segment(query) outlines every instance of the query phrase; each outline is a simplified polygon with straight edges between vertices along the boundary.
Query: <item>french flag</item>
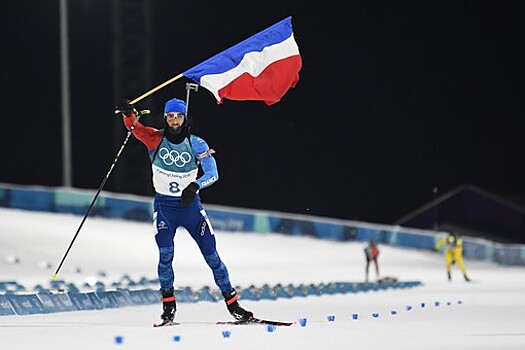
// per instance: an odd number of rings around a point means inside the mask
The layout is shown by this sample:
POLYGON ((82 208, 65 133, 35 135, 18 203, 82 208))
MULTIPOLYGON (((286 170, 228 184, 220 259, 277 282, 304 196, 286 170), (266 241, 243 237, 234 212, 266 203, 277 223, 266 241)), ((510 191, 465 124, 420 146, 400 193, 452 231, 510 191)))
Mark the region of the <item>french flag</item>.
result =
POLYGON ((181 74, 193 80, 210 91, 215 97, 218 104, 222 103, 223 98, 240 101, 249 100, 264 101, 268 106, 279 102, 289 89, 295 87, 299 80, 299 72, 302 67, 302 61, 297 44, 294 39, 291 20, 290 16, 199 64, 181 74))

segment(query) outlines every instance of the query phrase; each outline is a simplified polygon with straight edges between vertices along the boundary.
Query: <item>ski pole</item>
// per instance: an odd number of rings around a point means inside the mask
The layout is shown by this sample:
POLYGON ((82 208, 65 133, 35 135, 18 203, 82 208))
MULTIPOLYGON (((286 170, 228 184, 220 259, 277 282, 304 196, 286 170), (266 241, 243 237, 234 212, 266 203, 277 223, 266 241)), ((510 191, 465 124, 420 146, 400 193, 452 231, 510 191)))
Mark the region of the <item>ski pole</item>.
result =
MULTIPOLYGON (((134 124, 128 131, 125 139, 120 148, 109 169, 109 170, 100 185, 94 197, 83 218, 72 240, 55 272, 51 277, 54 280, 57 276, 60 269, 63 264, 77 237, 82 227, 93 207, 101 191, 109 178, 109 177, 112 172, 114 167, 118 160, 130 137, 134 128, 134 124)), ((138 112, 137 121, 142 116, 150 113, 150 110, 143 110, 138 112)))

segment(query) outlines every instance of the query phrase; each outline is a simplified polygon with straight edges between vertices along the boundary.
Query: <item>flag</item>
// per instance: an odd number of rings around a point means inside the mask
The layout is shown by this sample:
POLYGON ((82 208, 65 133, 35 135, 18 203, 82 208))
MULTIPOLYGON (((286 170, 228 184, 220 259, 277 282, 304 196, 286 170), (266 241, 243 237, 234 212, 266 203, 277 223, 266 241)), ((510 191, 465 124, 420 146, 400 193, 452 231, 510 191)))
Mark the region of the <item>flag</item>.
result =
POLYGON ((264 101, 268 106, 279 102, 289 89, 296 86, 299 80, 299 72, 302 66, 302 61, 297 44, 294 38, 290 16, 199 64, 183 72, 184 76, 193 80, 211 92, 219 104, 223 102, 223 98, 240 101, 248 100, 264 101))

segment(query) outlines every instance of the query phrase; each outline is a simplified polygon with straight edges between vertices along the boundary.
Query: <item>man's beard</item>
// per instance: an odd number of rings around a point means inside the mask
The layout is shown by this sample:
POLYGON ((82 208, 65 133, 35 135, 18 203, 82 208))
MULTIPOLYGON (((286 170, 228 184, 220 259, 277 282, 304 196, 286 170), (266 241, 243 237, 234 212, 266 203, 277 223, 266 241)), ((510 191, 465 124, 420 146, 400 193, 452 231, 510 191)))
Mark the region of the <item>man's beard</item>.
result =
POLYGON ((169 126, 169 132, 173 135, 177 135, 181 133, 183 128, 182 126, 169 126))
POLYGON ((186 123, 182 123, 182 125, 178 127, 174 128, 171 126, 166 122, 165 125, 164 135, 170 142, 178 144, 178 143, 182 142, 187 135, 188 131, 188 129, 186 125, 186 123))

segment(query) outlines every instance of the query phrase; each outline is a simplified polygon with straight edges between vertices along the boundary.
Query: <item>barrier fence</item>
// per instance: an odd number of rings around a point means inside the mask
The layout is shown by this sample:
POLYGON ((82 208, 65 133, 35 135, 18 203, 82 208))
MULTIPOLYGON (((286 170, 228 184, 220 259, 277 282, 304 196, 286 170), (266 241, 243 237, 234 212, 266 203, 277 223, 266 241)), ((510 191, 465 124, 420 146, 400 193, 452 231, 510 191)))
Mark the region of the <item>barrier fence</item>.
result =
MULTIPOLYGON (((372 239, 380 243, 407 248, 433 250, 437 240, 447 233, 396 226, 375 224, 364 222, 332 219, 294 214, 236 208, 206 204, 207 215, 216 230, 247 233, 274 233, 306 236, 337 241, 364 241, 372 239)), ((0 184, 0 207, 37 211, 85 215, 95 195, 95 191, 66 188, 50 188, 38 186, 24 186, 0 184)), ((102 191, 89 215, 108 218, 120 218, 138 221, 150 221, 152 217, 152 198, 111 193, 102 191)), ((505 265, 518 265, 525 266, 525 245, 497 243, 483 239, 464 236, 464 257, 468 259, 491 261, 505 265)))
MULTIPOLYGON (((39 291, 24 293, 24 288, 13 281, 0 282, 0 316, 43 314, 60 312, 96 310, 155 304, 160 304, 160 294, 158 289, 153 289, 139 283, 134 287, 107 289, 103 287, 81 292, 76 285, 67 284, 63 281, 53 281, 55 289, 40 288, 39 291)), ((356 293, 389 289, 410 288, 420 286, 422 282, 414 281, 401 282, 394 281, 390 282, 361 283, 349 282, 338 282, 323 284, 291 285, 283 286, 279 284, 272 286, 266 284, 260 287, 252 286, 244 289, 238 286, 236 288, 242 300, 274 300, 280 298, 289 298, 313 296, 318 295, 356 293)), ((188 287, 177 289, 174 293, 178 303, 217 302, 224 300, 219 290, 206 286, 195 291, 188 287)))

